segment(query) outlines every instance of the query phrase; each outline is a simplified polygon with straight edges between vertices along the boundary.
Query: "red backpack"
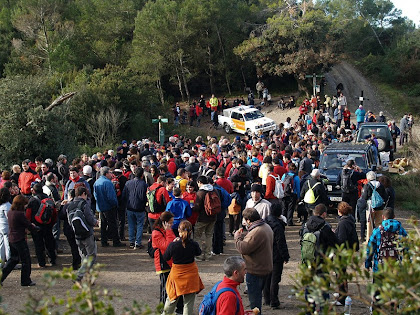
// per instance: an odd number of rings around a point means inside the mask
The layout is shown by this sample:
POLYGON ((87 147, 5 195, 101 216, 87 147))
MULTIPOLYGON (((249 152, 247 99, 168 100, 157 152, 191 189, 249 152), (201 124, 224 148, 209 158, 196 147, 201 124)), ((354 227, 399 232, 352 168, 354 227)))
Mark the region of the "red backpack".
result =
POLYGON ((112 183, 114 186, 114 187, 117 197, 119 197, 123 194, 122 193, 120 186, 120 182, 119 180, 120 176, 124 176, 122 175, 119 176, 112 174, 112 180, 111 178, 112 183))
POLYGON ((36 221, 40 224, 46 225, 51 223, 54 211, 55 211, 55 205, 54 201, 50 198, 46 198, 41 200, 39 197, 35 197, 40 201, 40 205, 34 217, 36 221))
POLYGON ((208 191, 205 196, 204 205, 207 215, 212 216, 217 214, 221 212, 221 201, 216 189, 213 189, 213 191, 208 191))

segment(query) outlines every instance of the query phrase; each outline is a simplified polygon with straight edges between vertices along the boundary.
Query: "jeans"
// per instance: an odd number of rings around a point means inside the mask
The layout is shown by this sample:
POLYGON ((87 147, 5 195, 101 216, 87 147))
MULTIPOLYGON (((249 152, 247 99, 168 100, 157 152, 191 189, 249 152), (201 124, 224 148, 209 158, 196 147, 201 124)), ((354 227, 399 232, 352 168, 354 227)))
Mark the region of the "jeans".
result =
POLYGON ((211 222, 197 222, 195 226, 195 234, 194 236, 202 249, 202 256, 204 259, 210 257, 211 257, 212 241, 213 234, 214 230, 215 221, 211 222))
POLYGON ((0 250, 1 266, 3 266, 6 262, 6 261, 10 259, 11 254, 10 252, 10 248, 8 234, 6 233, 0 232, 0 250))
POLYGON ((81 280, 86 272, 86 270, 91 268, 96 261, 97 251, 97 246, 93 234, 85 239, 81 240, 76 240, 76 242, 78 246, 80 255, 82 258, 82 264, 77 273, 77 280, 81 280))
POLYGON ((104 212, 100 212, 101 226, 100 231, 101 229, 101 243, 103 244, 107 243, 108 239, 108 237, 112 239, 114 244, 118 244, 120 241, 118 233, 118 230, 116 216, 116 207, 108 211, 104 212))
POLYGON ((50 258, 51 263, 56 263, 56 254, 55 249, 56 251, 55 240, 52 231, 52 226, 47 225, 43 225, 39 231, 32 232, 32 237, 34 242, 36 255, 38 260, 38 264, 41 266, 45 266, 46 262, 45 257, 45 249, 47 249, 47 253, 50 258))
POLYGON ((248 290, 248 296, 250 304, 250 309, 257 307, 260 309, 260 314, 262 314, 261 309, 262 311, 262 294, 265 284, 267 277, 267 275, 261 276, 255 275, 248 273, 246 275, 246 282, 248 290))
POLYGON ((128 230, 129 236, 129 242, 130 244, 141 245, 141 243, 143 231, 144 222, 146 213, 144 211, 140 212, 138 212, 132 211, 127 209, 128 230))
POLYGON ((15 243, 10 243, 11 256, 4 267, 2 273, 1 282, 3 282, 18 263, 20 259, 22 265, 21 272, 21 285, 25 286, 31 283, 32 281, 30 277, 31 271, 31 262, 29 248, 26 240, 22 240, 15 243))
POLYGON ((279 262, 274 262, 273 265, 273 271, 267 276, 264 288, 264 299, 266 304, 272 306, 270 307, 275 307, 280 305, 280 302, 278 297, 279 287, 279 283, 280 283, 283 270, 283 261, 279 262))

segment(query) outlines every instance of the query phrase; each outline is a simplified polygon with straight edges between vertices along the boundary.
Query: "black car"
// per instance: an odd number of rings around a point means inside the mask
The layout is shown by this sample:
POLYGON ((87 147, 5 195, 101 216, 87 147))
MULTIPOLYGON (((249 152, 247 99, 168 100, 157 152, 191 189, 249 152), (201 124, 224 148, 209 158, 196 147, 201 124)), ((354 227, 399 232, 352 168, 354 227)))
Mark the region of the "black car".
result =
POLYGON ((334 143, 326 147, 327 148, 321 153, 319 168, 320 172, 325 179, 324 181, 326 188, 328 197, 331 205, 335 206, 342 201, 341 194, 341 187, 337 183, 338 176, 349 159, 353 159, 355 161, 356 165, 360 167, 362 171, 366 173, 372 170, 376 170, 376 165, 374 162, 374 158, 371 146, 370 144, 338 143, 334 143))
POLYGON ((387 124, 385 123, 373 122, 371 123, 367 122, 362 124, 361 124, 357 133, 355 142, 358 143, 364 142, 367 136, 375 134, 376 138, 378 142, 378 152, 393 152, 393 139, 387 124))

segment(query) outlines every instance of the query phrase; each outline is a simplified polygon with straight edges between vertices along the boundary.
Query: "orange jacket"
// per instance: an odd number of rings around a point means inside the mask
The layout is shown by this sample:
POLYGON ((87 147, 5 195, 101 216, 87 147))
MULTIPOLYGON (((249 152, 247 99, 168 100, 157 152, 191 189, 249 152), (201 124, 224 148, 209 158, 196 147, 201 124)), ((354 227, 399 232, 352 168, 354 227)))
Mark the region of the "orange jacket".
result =
POLYGON ((18 185, 21 190, 23 194, 27 195, 31 194, 31 183, 37 180, 41 180, 38 174, 34 171, 30 169, 27 171, 23 171, 20 175, 18 181, 18 185))

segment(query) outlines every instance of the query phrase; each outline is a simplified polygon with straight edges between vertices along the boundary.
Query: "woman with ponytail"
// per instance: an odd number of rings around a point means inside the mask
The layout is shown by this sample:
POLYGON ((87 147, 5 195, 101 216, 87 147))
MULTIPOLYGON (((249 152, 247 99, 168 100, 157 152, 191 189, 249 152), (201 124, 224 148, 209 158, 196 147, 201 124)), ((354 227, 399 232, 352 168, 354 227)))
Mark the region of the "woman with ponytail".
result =
POLYGON ((201 250, 198 243, 192 240, 192 226, 190 222, 185 220, 180 223, 178 228, 179 236, 168 247, 163 256, 164 261, 173 260, 172 268, 168 277, 166 285, 167 297, 164 308, 163 314, 170 314, 174 313, 175 307, 179 298, 182 296, 184 302, 183 315, 189 315, 193 314, 194 304, 196 294, 200 292, 204 288, 198 272, 198 267, 195 261, 195 256, 201 255, 201 250))
POLYGON ((174 219, 174 215, 170 212, 164 211, 160 216, 155 222, 154 228, 152 232, 152 246, 155 250, 154 255, 154 261, 156 272, 160 278, 160 302, 165 303, 167 297, 166 290, 166 283, 172 264, 172 259, 167 262, 161 257, 166 250, 169 244, 175 239, 175 235, 172 229, 174 219))

